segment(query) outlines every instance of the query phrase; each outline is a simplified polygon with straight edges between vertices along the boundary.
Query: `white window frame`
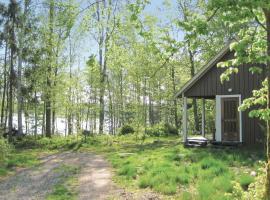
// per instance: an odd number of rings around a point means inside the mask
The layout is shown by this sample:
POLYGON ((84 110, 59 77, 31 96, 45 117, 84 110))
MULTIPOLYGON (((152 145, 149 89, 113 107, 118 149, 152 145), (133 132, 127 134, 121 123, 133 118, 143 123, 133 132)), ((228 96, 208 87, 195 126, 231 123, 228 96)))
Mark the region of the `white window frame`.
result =
MULTIPOLYGON (((215 126, 216 124, 215 140, 219 142, 223 141, 222 140, 221 131, 222 133, 221 126, 222 128, 221 115, 221 99, 224 98, 228 98, 237 97, 239 100, 239 106, 240 106, 242 101, 241 94, 235 94, 233 95, 216 95, 216 119, 215 126)), ((239 111, 239 121, 240 141, 235 141, 238 142, 243 142, 242 137, 242 113, 243 112, 239 111)))

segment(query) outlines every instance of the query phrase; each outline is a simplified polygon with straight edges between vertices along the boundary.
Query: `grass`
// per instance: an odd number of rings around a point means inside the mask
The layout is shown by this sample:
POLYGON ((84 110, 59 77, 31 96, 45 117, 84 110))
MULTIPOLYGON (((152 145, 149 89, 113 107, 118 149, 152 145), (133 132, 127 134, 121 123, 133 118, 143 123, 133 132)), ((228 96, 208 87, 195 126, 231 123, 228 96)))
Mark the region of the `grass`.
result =
MULTIPOLYGON (((40 163, 39 157, 65 150, 78 149, 81 143, 78 137, 72 136, 66 138, 55 136, 51 139, 45 138, 39 138, 35 139, 35 137, 27 136, 23 138, 14 142, 14 146, 11 146, 11 152, 7 155, 5 159, 0 159, 0 178, 8 175, 14 173, 17 169, 21 168, 25 168, 32 167, 40 163)), ((3 148, 5 147, 0 146, 3 148)))
POLYGON ((42 150, 42 151, 35 149, 36 150, 30 149, 25 150, 21 149, 15 149, 8 155, 6 159, 1 162, 0 169, 0 178, 8 175, 13 173, 18 169, 23 168, 27 168, 32 167, 40 163, 39 157, 41 157, 41 155, 49 154, 53 152, 52 151, 48 151, 42 150))
POLYGON ((137 141, 135 136, 119 136, 113 137, 105 136, 89 137, 86 142, 81 145, 80 151, 93 151, 104 154, 112 164, 116 171, 114 179, 121 186, 136 190, 148 188, 162 195, 173 197, 175 199, 197 199, 201 200, 208 199, 227 199, 226 193, 231 193, 233 188, 232 181, 238 181, 243 188, 247 188, 250 183, 255 180, 248 175, 251 171, 256 171, 258 165, 258 161, 264 159, 263 153, 257 150, 240 148, 232 149, 196 148, 184 148, 180 142, 180 138, 172 136, 168 137, 148 137, 142 145, 137 141))

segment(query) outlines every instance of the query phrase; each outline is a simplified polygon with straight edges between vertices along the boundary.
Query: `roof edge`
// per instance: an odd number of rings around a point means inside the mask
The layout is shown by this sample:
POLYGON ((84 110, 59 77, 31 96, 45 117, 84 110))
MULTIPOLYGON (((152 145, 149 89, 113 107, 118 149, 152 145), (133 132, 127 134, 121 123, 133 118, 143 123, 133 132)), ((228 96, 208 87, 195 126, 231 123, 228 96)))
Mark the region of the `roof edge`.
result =
POLYGON ((180 96, 185 92, 191 87, 195 84, 195 82, 199 79, 210 69, 215 65, 217 61, 223 57, 224 55, 230 51, 230 44, 232 43, 229 43, 225 45, 209 62, 202 67, 196 75, 187 82, 185 84, 175 95, 174 98, 178 98, 180 96))

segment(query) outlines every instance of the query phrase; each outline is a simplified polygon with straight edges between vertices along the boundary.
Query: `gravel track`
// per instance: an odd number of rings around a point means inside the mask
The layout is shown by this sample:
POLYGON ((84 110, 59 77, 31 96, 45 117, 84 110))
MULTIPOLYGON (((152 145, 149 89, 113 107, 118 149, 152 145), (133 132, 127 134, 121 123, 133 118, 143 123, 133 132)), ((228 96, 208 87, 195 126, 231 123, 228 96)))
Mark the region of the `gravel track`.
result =
POLYGON ((69 175, 65 174, 58 170, 62 165, 64 165, 80 167, 80 172, 78 176, 78 196, 79 200, 102 200, 107 198, 114 192, 115 188, 112 183, 111 178, 111 172, 109 164, 100 156, 88 153, 72 152, 63 152, 46 157, 42 159, 41 164, 35 167, 23 170, 12 176, 0 182, 0 200, 41 200, 45 199, 47 195, 51 193, 55 185, 61 181, 61 177, 69 175))

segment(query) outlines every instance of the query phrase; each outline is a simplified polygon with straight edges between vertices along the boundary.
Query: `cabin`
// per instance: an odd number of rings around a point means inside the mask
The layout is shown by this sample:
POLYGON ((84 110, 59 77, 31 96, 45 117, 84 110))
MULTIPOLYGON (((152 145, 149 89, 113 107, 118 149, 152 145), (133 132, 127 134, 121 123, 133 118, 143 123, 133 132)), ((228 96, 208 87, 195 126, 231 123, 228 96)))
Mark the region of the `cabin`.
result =
POLYGON ((251 73, 249 69, 251 65, 244 65, 238 66, 238 74, 234 74, 230 76, 230 80, 223 83, 221 83, 220 78, 225 69, 216 67, 218 63, 233 58, 234 52, 230 51, 229 45, 226 45, 222 50, 203 67, 192 79, 187 82, 175 96, 177 98, 182 98, 183 105, 182 120, 182 129, 183 139, 186 144, 195 139, 187 136, 189 126, 187 110, 188 108, 188 99, 191 98, 201 99, 202 103, 201 136, 200 142, 205 140, 205 134, 211 134, 212 136, 211 142, 217 144, 241 144, 250 146, 262 144, 264 136, 264 123, 257 119, 248 117, 249 111, 238 111, 238 107, 244 99, 252 96, 252 91, 261 88, 261 84, 265 77, 265 73, 251 73), (205 101, 207 100, 213 100, 215 103, 215 131, 212 133, 205 133, 205 126, 205 101))

